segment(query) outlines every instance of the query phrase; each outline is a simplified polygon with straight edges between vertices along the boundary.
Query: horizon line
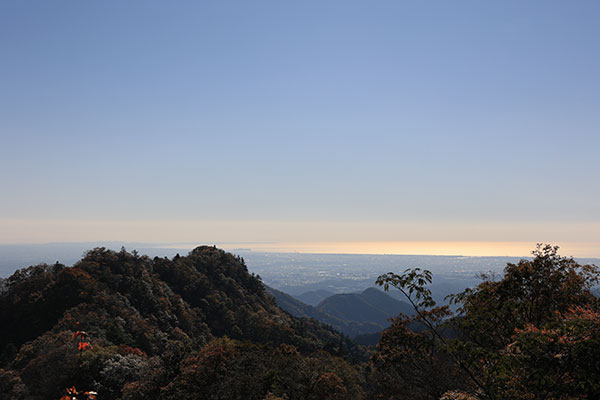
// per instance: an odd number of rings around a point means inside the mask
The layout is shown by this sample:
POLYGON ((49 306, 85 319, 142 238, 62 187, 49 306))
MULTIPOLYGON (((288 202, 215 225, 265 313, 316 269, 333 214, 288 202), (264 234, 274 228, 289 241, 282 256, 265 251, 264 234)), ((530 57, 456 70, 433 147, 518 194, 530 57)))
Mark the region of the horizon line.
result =
MULTIPOLYGON (((242 251, 248 251, 260 253, 313 254, 362 255, 394 255, 468 257, 501 257, 524 258, 531 257, 532 252, 540 242, 522 241, 354 241, 302 242, 246 241, 216 241, 152 242, 112 240, 99 240, 95 241, 34 242, 0 243, 0 246, 40 246, 63 245, 89 245, 93 247, 100 247, 104 245, 123 246, 138 246, 158 249, 189 250, 202 245, 219 247, 229 252, 242 251)), ((563 242, 558 244, 560 254, 566 257, 583 258, 600 258, 598 242, 563 242)))

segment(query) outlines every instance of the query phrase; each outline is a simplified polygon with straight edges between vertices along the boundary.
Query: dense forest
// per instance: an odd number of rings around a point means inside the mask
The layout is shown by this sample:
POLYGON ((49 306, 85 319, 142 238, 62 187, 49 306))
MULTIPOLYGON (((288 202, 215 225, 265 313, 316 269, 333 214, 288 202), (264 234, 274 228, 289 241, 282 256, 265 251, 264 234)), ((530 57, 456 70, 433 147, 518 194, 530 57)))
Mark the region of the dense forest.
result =
POLYGON ((579 264, 572 259, 559 256, 556 248, 545 244, 534 251, 534 258, 507 265, 502 276, 484 275, 479 285, 449 298, 459 309, 454 314, 447 305, 437 306, 428 288, 432 273, 417 269, 380 276, 376 283, 386 290, 399 290, 412 307, 410 317, 401 313, 383 333, 376 347, 366 349, 329 326, 309 317, 297 318, 281 310, 258 276, 249 274, 243 259, 213 247, 198 247, 184 257, 152 258, 123 250, 118 252, 96 247, 70 268, 60 264, 38 265, 17 271, 0 285, 0 397, 4 399, 273 399, 600 399, 600 302, 592 291, 600 276, 597 266, 579 264))

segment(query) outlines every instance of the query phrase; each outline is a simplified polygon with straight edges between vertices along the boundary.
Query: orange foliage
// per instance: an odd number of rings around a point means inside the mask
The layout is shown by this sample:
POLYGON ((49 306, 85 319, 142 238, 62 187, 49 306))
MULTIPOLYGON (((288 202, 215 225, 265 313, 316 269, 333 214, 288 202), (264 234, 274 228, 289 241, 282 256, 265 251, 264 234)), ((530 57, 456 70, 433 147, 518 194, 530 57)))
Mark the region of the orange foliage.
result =
POLYGON ((66 389, 67 395, 62 396, 59 400, 78 400, 82 399, 87 400, 96 400, 97 398, 97 393, 92 391, 90 391, 78 392, 76 388, 74 386, 66 389), (77 397, 79 396, 86 396, 84 397, 77 397))
MULTIPOLYGON (((97 396, 97 393, 93 391, 84 391, 80 392, 73 386, 65 390, 67 394, 62 396, 59 400, 96 400, 97 396)), ((78 338, 78 346, 79 356, 81 357, 82 352, 87 349, 91 349, 92 347, 90 343, 86 339, 88 334, 84 331, 79 330, 72 334, 72 339, 78 338)), ((80 322, 76 322, 77 327, 80 322)))

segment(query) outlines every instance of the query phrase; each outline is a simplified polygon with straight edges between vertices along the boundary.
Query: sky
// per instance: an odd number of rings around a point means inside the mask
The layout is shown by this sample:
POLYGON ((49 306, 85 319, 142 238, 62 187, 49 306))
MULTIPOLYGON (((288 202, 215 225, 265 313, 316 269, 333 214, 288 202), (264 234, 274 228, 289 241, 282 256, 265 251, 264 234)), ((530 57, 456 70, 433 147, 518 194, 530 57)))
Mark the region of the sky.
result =
POLYGON ((297 246, 299 250, 349 248, 355 243, 385 252, 411 252, 405 243, 430 243, 419 252, 459 254, 481 242, 480 256, 490 254, 490 243, 517 243, 505 256, 542 242, 557 244, 579 256, 600 257, 600 50, 599 1, 301 1, 60 1, 7 0, 0 3, 0 243, 31 243, 112 240, 164 243, 250 243, 259 246, 297 246), (383 243, 404 243, 404 247, 378 246, 383 243))

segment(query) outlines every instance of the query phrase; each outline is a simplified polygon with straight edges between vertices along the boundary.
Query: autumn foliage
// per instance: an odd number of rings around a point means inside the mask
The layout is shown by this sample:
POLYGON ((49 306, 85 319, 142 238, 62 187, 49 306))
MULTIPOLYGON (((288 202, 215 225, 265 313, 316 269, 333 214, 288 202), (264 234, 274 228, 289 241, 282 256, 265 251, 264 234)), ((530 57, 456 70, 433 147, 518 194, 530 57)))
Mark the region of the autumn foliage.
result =
POLYGON ((86 391, 77 391, 77 390, 74 386, 66 389, 67 394, 61 397, 60 400, 96 400, 97 396, 96 398, 97 393, 96 392, 86 391))
POLYGON ((182 400, 203 399, 226 400, 421 399, 449 400, 600 399, 600 310, 598 298, 592 293, 599 279, 598 269, 558 255, 557 247, 540 246, 530 259, 507 265, 502 276, 484 275, 480 285, 451 297, 452 305, 437 305, 428 286, 432 280, 431 272, 416 269, 382 275, 377 282, 388 290, 399 290, 414 307, 413 315, 399 315, 383 333, 372 354, 337 332, 315 320, 294 318, 277 307, 258 277, 249 274, 242 259, 212 247, 198 247, 184 257, 150 259, 124 250, 116 252, 100 248, 89 251, 73 268, 60 265, 38 265, 19 271, 8 279, 0 303, 0 399, 29 400, 61 399, 182 400))
POLYGON ((277 307, 259 279, 249 273, 242 259, 213 247, 199 247, 184 257, 154 259, 125 251, 115 252, 101 248, 90 251, 72 267, 60 265, 39 265, 18 271, 6 281, 7 289, 0 297, 0 399, 90 399, 96 394, 101 399, 219 398, 263 399, 269 394, 290 400, 305 398, 307 393, 322 390, 334 396, 336 392, 351 391, 361 398, 363 378, 361 365, 350 361, 367 360, 366 354, 360 348, 331 328, 312 320, 293 318, 277 307))
POLYGON ((380 277, 379 284, 395 287, 402 291, 413 304, 417 312, 416 320, 422 323, 423 331, 417 334, 407 329, 409 319, 398 319, 383 335, 373 359, 376 366, 375 376, 387 398, 414 398, 397 391, 411 385, 421 388, 418 398, 465 398, 490 399, 600 399, 600 313, 599 300, 592 292, 600 277, 598 267, 591 265, 580 265, 572 259, 559 256, 557 247, 539 245, 532 260, 522 260, 517 264, 507 264, 503 277, 483 276, 483 281, 477 287, 451 297, 452 301, 460 306, 457 314, 450 316, 448 307, 436 307, 426 286, 431 280, 426 272, 410 270, 403 275, 388 274, 380 277), (428 386, 421 385, 428 379, 433 383, 428 386))

